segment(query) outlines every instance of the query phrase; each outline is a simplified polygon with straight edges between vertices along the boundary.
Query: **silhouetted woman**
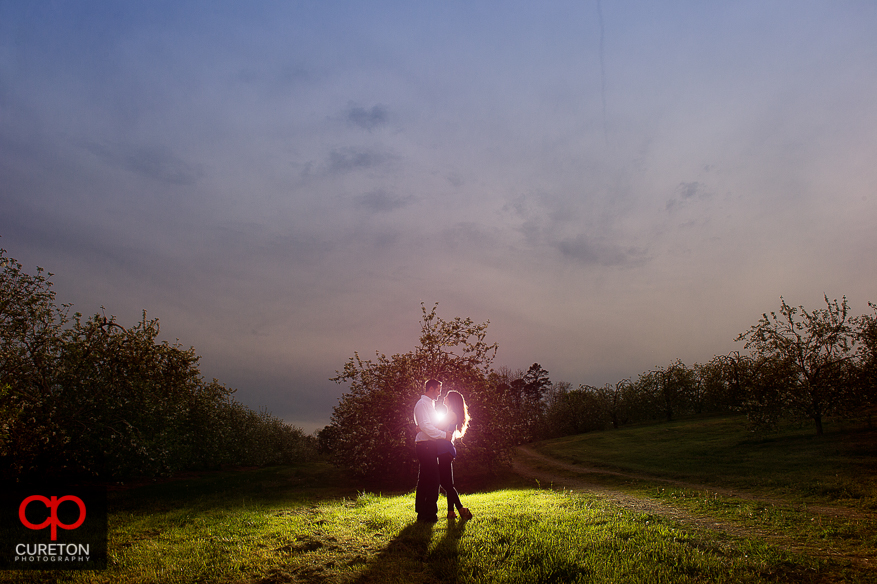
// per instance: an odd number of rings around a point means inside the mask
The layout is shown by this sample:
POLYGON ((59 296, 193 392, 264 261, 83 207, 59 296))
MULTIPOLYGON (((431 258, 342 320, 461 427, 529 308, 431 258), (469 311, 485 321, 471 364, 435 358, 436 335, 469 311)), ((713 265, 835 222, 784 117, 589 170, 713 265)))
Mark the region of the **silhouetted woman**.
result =
MULTIPOLYGON (((448 519, 456 518, 455 508, 459 511, 461 517, 468 520, 472 518, 472 514, 468 508, 463 507, 454 484, 452 463, 457 454, 452 440, 436 440, 438 454, 441 486, 446 492, 448 507, 448 519)), ((469 421, 468 410, 462 395, 456 391, 449 391, 444 398, 444 403, 446 411, 446 419, 435 425, 440 428, 445 426, 451 438, 462 438, 466 431, 469 421)))

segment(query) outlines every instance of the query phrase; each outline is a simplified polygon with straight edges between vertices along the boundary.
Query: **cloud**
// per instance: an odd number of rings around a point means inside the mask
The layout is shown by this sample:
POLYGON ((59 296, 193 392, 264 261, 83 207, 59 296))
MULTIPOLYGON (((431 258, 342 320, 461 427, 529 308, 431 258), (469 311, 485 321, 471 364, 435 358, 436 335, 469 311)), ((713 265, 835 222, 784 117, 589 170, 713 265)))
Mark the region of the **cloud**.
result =
POLYGON ((388 112, 385 106, 378 104, 369 109, 361 107, 351 107, 348 111, 346 117, 349 123, 370 131, 378 127, 388 124, 388 112))
POLYGON ((327 168, 329 173, 340 173, 371 168, 381 165, 389 159, 388 155, 373 149, 361 149, 349 147, 334 150, 329 154, 327 168))
POLYGON ((702 200, 709 198, 712 194, 707 189, 705 184, 700 182, 695 181, 693 182, 680 182, 675 191, 676 197, 670 199, 667 203, 665 209, 669 211, 673 211, 685 202, 697 199, 702 200))
POLYGON ((118 167, 158 181, 179 185, 193 185, 203 176, 203 170, 197 165, 189 164, 166 147, 161 145, 157 146, 135 145, 100 143, 89 143, 84 146, 88 151, 102 159, 109 165, 118 167))
POLYGON ((690 199, 700 194, 702 197, 704 193, 703 189, 704 187, 703 183, 696 182, 681 182, 675 191, 684 199, 690 199))
POLYGON ((392 195, 382 190, 377 190, 359 196, 355 198, 356 206, 371 213, 384 213, 403 208, 413 202, 414 198, 410 196, 401 197, 392 195))
MULTIPOLYGON (((504 256, 508 249, 502 242, 502 232, 491 229, 485 225, 469 221, 457 223, 442 230, 440 236, 447 252, 469 259, 481 264, 488 263, 493 266, 504 265, 509 258, 504 256)), ((520 261, 521 257, 515 257, 513 261, 520 261)))
POLYGON ((578 261, 586 265, 597 265, 605 267, 627 265, 642 263, 648 258, 645 250, 632 247, 625 247, 615 244, 598 242, 584 235, 580 235, 574 238, 563 240, 555 244, 558 250, 565 256, 578 261))

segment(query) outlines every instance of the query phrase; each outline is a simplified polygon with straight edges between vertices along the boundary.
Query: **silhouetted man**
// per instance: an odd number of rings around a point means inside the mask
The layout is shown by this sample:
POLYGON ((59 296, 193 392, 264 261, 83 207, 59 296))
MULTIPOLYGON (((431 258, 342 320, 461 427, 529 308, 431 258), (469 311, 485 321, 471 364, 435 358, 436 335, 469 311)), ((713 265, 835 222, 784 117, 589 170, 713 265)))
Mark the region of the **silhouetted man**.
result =
POLYGON ((424 389, 420 399, 415 406, 414 413, 415 423, 420 429, 415 438, 416 455, 419 462, 419 472, 416 492, 415 507, 418 521, 437 522, 437 504, 440 480, 437 448, 435 440, 446 437, 446 432, 435 427, 434 423, 435 407, 434 402, 441 393, 442 383, 434 379, 430 379, 424 385, 424 389))

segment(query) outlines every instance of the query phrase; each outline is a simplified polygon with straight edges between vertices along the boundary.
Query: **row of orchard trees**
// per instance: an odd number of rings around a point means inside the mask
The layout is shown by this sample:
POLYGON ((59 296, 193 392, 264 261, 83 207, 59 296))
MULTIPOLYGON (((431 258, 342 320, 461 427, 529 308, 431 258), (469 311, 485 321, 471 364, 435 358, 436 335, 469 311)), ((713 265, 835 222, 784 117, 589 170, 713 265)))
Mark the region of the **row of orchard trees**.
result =
POLYGON ((823 434, 823 420, 830 415, 848 416, 864 412, 877 403, 877 312, 851 318, 847 299, 830 301, 825 297, 826 307, 812 311, 788 305, 782 298, 780 311, 764 314, 757 324, 738 336, 748 353, 734 352, 688 368, 678 359, 667 366, 643 373, 635 380, 628 379, 599 388, 585 385, 573 390, 569 384, 552 384, 543 401, 543 436, 562 435, 620 426, 627 423, 654 420, 671 420, 681 415, 709 412, 745 412, 753 429, 772 429, 782 418, 810 420, 817 434, 823 434))
POLYGON ((485 341, 488 322, 478 324, 469 319, 444 320, 422 305, 421 337, 414 351, 367 360, 355 354, 334 379, 349 386, 332 413, 331 423, 318 433, 321 450, 331 455, 335 463, 363 477, 414 480, 417 464, 414 456, 412 411, 426 379, 435 378, 444 382, 444 390, 457 389, 465 396, 472 419, 467 434, 458 444, 458 464, 488 468, 507 461, 515 446, 536 439, 620 427, 628 423, 673 419, 683 415, 713 412, 745 412, 754 428, 770 428, 783 417, 811 419, 820 434, 825 416, 851 414, 877 403, 877 312, 851 319, 846 299, 831 302, 826 298, 826 308, 812 311, 783 304, 779 313, 769 313, 738 338, 749 352, 716 357, 708 363, 688 367, 678 360, 630 379, 600 387, 551 382, 548 373, 536 362, 525 372, 491 368, 498 347, 485 341))
POLYGON ((314 449, 311 437, 265 412, 256 413, 233 399, 234 390, 202 377, 194 350, 158 341, 159 322, 144 315, 142 321, 128 328, 100 314, 87 319, 78 313, 70 317, 68 305, 57 306, 48 275, 39 267, 35 275, 26 274, 19 263, 0 250, 0 472, 5 480, 25 480, 47 476, 120 480, 136 476, 160 476, 187 469, 216 468, 225 465, 256 465, 291 462, 307 458, 314 449))

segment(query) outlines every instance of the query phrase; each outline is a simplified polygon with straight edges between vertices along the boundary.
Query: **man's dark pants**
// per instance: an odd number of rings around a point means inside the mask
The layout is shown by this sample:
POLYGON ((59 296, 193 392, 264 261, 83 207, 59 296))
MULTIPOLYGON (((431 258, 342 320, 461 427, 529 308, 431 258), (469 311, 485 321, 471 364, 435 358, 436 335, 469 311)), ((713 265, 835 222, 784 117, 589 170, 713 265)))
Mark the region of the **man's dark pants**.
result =
POLYGON ((437 504, 440 480, 436 442, 431 440, 416 442, 416 455, 419 462, 419 472, 416 493, 415 504, 418 520, 427 521, 437 521, 437 504))

